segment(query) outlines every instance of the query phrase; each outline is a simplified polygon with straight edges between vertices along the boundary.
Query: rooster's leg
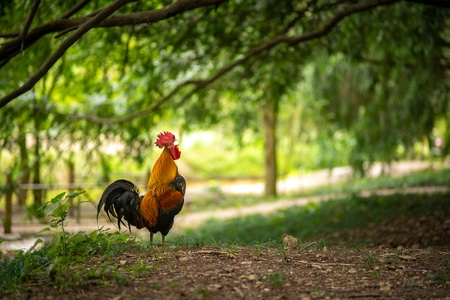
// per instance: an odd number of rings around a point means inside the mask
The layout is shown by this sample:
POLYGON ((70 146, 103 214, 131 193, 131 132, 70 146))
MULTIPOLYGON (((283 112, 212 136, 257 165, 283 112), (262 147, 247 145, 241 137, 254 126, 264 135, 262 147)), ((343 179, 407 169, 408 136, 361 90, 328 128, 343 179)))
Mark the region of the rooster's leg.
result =
POLYGON ((162 248, 165 248, 165 237, 166 236, 162 235, 162 248))
POLYGON ((150 245, 149 243, 150 247, 153 247, 153 232, 150 232, 150 245))

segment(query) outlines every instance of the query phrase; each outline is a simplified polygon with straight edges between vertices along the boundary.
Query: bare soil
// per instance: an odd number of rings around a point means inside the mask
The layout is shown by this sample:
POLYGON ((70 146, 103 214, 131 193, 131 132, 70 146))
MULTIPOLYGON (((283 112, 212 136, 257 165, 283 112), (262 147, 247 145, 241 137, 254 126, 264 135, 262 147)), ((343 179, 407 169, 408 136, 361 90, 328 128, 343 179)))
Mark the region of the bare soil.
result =
MULTIPOLYGON (((104 274, 97 274, 89 281, 83 280, 80 286, 73 281, 74 271, 58 275, 72 284, 63 288, 41 284, 41 278, 35 278, 25 284, 26 293, 19 297, 26 299, 327 299, 450 299, 450 216, 444 212, 438 212, 432 216, 406 217, 350 231, 340 232, 332 236, 319 237, 316 242, 297 244, 297 240, 288 236, 283 239, 284 247, 270 248, 258 245, 241 247, 223 246, 188 248, 157 247, 141 253, 126 253, 105 265, 104 274), (328 239, 333 243, 323 247, 316 247, 328 239)), ((87 269, 106 263, 99 257, 94 257, 83 266, 87 269)))

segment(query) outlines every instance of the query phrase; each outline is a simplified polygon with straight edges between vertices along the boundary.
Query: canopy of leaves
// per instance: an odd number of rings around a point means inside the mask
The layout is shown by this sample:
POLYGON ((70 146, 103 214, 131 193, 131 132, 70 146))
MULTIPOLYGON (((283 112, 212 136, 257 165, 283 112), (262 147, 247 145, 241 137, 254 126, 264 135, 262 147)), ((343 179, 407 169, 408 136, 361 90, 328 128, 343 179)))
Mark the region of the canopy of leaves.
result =
POLYGON ((355 149, 351 155, 354 164, 360 169, 365 161, 389 161, 397 157, 399 146, 408 148, 425 137, 432 141, 436 122, 449 117, 449 84, 447 74, 449 59, 447 47, 449 12, 435 7, 415 6, 401 3, 390 7, 385 7, 345 20, 336 31, 344 40, 334 39, 334 35, 329 35, 326 39, 327 51, 323 52, 317 61, 314 86, 317 97, 325 100, 327 105, 323 107, 323 114, 340 127, 353 132, 356 139, 355 149), (366 24, 373 24, 368 31, 366 24))
MULTIPOLYGON (((239 138, 246 129, 260 132, 259 111, 267 100, 282 103, 280 112, 296 126, 302 126, 310 121, 295 121, 292 116, 311 118, 326 150, 337 129, 354 138, 352 157, 355 166, 361 166, 364 161, 392 160, 400 147, 413 148, 416 141, 432 134, 436 121, 441 120, 448 124, 448 109, 447 89, 449 1, 421 1, 425 4, 387 0, 353 1, 222 1, 218 0, 180 1, 17 1, 0 2, 0 71, 1 120, 1 144, 12 149, 19 137, 31 133, 46 140, 45 145, 61 146, 57 141, 63 139, 70 141, 74 152, 77 144, 94 152, 102 150, 101 145, 119 140, 126 145, 122 154, 142 160, 155 134, 152 127, 163 122, 186 131, 218 125, 233 131, 239 138), (312 84, 313 97, 300 94, 298 86, 307 83, 312 84), (305 79, 305 67, 312 67, 315 72, 305 79)), ((305 128, 285 127, 279 131, 291 133, 291 146, 305 132, 305 128)), ((450 133, 446 132, 446 145, 450 144, 450 133)))

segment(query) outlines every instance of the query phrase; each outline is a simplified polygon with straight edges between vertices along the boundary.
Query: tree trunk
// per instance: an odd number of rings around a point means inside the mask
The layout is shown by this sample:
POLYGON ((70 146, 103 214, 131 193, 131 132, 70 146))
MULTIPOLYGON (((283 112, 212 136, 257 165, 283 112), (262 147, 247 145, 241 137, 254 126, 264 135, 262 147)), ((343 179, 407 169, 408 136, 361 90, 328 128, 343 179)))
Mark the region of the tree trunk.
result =
POLYGON ((276 148, 276 129, 277 117, 278 103, 275 101, 267 101, 263 106, 263 118, 265 138, 265 196, 277 196, 277 190, 276 186, 277 180, 277 171, 276 148))
POLYGON ((4 234, 8 234, 12 233, 12 200, 13 188, 12 175, 10 171, 8 171, 6 175, 6 181, 5 202, 5 216, 3 222, 4 230, 4 234))
MULTIPOLYGON (((40 145, 38 121, 36 117, 35 124, 35 140, 34 151, 33 174, 33 184, 36 185, 40 185, 41 181, 40 180, 40 145)), ((42 204, 42 191, 40 188, 34 187, 33 190, 33 195, 34 199, 33 204, 34 209, 38 209, 42 204)))
MULTIPOLYGON (((18 143, 20 151, 20 155, 19 168, 20 171, 18 181, 19 184, 28 184, 30 177, 30 171, 29 162, 28 149, 26 143, 26 135, 22 125, 19 125, 19 132, 18 143)), ((25 206, 28 190, 19 188, 17 191, 18 203, 20 209, 25 206)))
MULTIPOLYGON (((75 166, 72 155, 68 158, 67 163, 69 173, 68 174, 68 178, 69 192, 73 192, 74 189, 72 188, 75 182, 75 166)), ((79 223, 79 217, 80 213, 79 209, 79 205, 74 206, 74 200, 73 198, 69 198, 69 205, 70 209, 69 212, 69 216, 74 217, 75 209, 76 211, 77 223, 79 223)))

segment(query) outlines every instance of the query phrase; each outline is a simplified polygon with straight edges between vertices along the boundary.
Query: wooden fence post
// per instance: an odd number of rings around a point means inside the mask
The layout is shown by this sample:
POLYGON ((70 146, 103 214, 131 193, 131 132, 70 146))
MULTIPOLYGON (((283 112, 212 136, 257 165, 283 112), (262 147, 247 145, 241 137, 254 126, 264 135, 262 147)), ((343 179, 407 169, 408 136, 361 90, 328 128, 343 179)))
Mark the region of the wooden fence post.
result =
MULTIPOLYGON (((73 192, 74 191, 75 181, 75 165, 74 161, 72 157, 70 157, 67 164, 69 169, 68 180, 69 192, 73 192)), ((77 224, 80 224, 80 217, 81 213, 80 206, 80 202, 78 198, 77 199, 77 203, 74 203, 74 199, 70 197, 69 201, 69 205, 71 208, 69 211, 69 216, 73 217, 75 213, 75 215, 77 224)))
MULTIPOLYGON (((74 164, 72 157, 67 160, 68 172, 68 179, 69 193, 72 192, 73 192, 73 187, 75 179, 75 168, 74 164)), ((69 212, 69 216, 72 217, 74 216, 74 202, 73 198, 70 198, 69 201, 69 205, 70 209, 69 212)))

